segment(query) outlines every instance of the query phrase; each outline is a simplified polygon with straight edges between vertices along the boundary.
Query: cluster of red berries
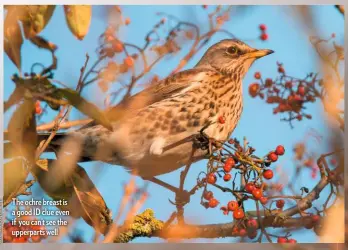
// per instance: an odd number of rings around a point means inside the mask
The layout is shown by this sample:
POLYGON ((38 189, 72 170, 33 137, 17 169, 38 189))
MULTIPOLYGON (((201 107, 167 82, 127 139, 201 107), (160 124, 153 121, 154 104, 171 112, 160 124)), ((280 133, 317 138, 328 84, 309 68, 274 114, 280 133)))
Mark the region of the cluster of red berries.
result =
POLYGON ((36 101, 35 106, 35 113, 38 115, 42 114, 42 110, 40 101, 36 101))
MULTIPOLYGON (((285 151, 285 149, 282 145, 278 145, 275 150, 275 151, 269 153, 267 157, 268 157, 268 159, 272 162, 276 162, 278 160, 278 156, 280 156, 284 155, 285 151)), ((268 179, 268 178, 264 177, 267 179, 268 179)), ((270 179, 269 177, 270 180, 273 176, 270 179)))
POLYGON ((3 239, 5 243, 37 243, 42 241, 42 240, 47 238, 47 234, 38 233, 41 231, 42 232, 46 232, 46 228, 43 226, 36 225, 26 226, 21 226, 21 227, 13 225, 9 222, 5 222, 3 226, 3 239), (19 232, 17 231, 31 231, 38 232, 34 235, 30 235, 32 236, 27 235, 17 236, 16 238, 15 232, 19 232))
POLYGON ((259 28, 261 32, 260 38, 263 42, 264 41, 268 40, 268 35, 266 31, 267 30, 267 26, 265 24, 261 24, 260 23, 259 28))
POLYGON ((309 74, 303 81, 286 75, 283 64, 277 62, 278 71, 282 76, 275 81, 270 78, 262 79, 260 71, 254 74, 254 78, 261 82, 256 82, 249 85, 249 95, 254 98, 257 96, 264 100, 266 94, 266 102, 269 104, 278 104, 273 111, 274 114, 280 113, 289 112, 289 119, 283 119, 289 121, 296 119, 300 122, 304 117, 308 119, 313 117, 309 114, 305 114, 303 105, 307 102, 315 102, 316 98, 314 93, 318 93, 315 89, 315 85, 317 82, 320 86, 320 82, 313 73, 309 74))

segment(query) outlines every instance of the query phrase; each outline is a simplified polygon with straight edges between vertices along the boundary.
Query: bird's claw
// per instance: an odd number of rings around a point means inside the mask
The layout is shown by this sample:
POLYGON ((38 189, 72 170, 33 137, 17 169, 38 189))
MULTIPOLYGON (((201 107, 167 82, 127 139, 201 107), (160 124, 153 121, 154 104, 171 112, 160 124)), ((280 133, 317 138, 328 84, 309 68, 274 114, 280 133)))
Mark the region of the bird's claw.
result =
POLYGON ((174 205, 177 206, 183 206, 190 202, 190 199, 191 195, 188 191, 184 190, 182 191, 178 191, 176 194, 175 198, 175 202, 174 202, 169 199, 169 202, 174 205))

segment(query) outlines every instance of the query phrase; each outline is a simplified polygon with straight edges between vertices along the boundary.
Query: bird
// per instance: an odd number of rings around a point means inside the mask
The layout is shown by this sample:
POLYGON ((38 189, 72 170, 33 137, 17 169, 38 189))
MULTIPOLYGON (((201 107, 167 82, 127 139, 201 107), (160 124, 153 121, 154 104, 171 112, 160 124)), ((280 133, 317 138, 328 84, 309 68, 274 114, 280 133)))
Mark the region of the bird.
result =
MULTIPOLYGON (((198 133, 205 126, 204 133, 211 138, 220 141, 227 141, 235 129, 241 117, 243 109, 243 90, 242 81, 252 64, 257 60, 274 52, 269 49, 256 49, 237 39, 224 39, 210 46, 198 62, 193 68, 181 71, 173 74, 155 84, 128 98, 127 102, 123 102, 110 109, 110 114, 123 109, 123 116, 118 119, 112 120, 112 131, 96 123, 92 123, 73 131, 55 136, 48 149, 61 146, 66 136, 71 136, 81 143, 81 158, 100 161, 114 165, 121 165, 128 171, 136 174, 145 180, 151 180, 158 184, 168 187, 164 182, 157 180, 158 176, 174 171, 186 165, 190 162, 196 162, 204 158, 207 154, 207 149, 197 149, 192 156, 192 142, 184 140, 198 133), (224 123, 219 122, 220 117, 224 118, 224 123), (180 141, 184 142, 176 145, 180 141)), ((39 140, 47 138, 48 134, 39 134, 39 140)))

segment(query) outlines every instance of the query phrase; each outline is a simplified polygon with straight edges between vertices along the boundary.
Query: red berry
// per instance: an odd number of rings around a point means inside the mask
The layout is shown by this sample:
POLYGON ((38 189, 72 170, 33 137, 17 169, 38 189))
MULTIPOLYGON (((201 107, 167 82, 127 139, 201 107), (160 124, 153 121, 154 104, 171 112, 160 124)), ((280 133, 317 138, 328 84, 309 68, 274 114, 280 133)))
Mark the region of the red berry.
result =
POLYGON ((261 34, 260 38, 262 41, 266 41, 268 38, 268 34, 266 33, 262 33, 264 34, 261 34))
POLYGON ((267 27, 266 26, 265 24, 261 24, 260 23, 259 28, 261 31, 265 31, 267 27))
POLYGON ((124 48, 122 43, 120 41, 116 40, 115 39, 112 43, 112 48, 114 52, 118 53, 122 52, 124 48))
POLYGON ((261 203, 261 204, 265 205, 268 201, 268 198, 263 196, 264 197, 262 197, 259 199, 261 203))
POLYGON ((298 94, 301 96, 305 96, 306 92, 305 87, 303 86, 299 86, 297 91, 297 95, 298 94))
POLYGON ((228 202, 228 203, 227 207, 229 211, 235 211, 239 206, 237 201, 232 201, 228 202))
POLYGON ((252 183, 248 183, 245 185, 245 189, 248 193, 252 193, 255 188, 255 185, 252 183))
POLYGON ((283 67, 279 67, 278 70, 279 73, 285 73, 285 71, 283 67))
POLYGON ((261 198, 263 195, 263 193, 261 189, 257 188, 255 188, 252 192, 253 197, 257 200, 261 198))
POLYGON ((282 200, 277 200, 276 203, 276 207, 280 209, 284 207, 285 203, 285 201, 281 199, 282 200))
POLYGON ((230 172, 233 167, 235 164, 235 163, 234 159, 230 157, 230 158, 227 159, 225 163, 223 168, 226 173, 230 172))
POLYGON ((294 239, 290 239, 286 242, 289 243, 296 243, 298 242, 294 239))
POLYGON ((129 25, 131 21, 131 20, 128 16, 125 20, 125 25, 129 25))
POLYGON ((277 242, 278 243, 287 243, 288 242, 286 238, 284 237, 278 237, 277 242))
POLYGON ((35 107, 35 112, 38 116, 39 115, 42 113, 42 109, 39 105, 38 107, 35 107))
POLYGON ((225 182, 226 182, 230 181, 232 177, 230 173, 226 173, 223 178, 225 182))
POLYGON ((278 145, 276 148, 275 153, 278 155, 284 155, 285 151, 284 147, 282 145, 278 145))
POLYGON ((224 124, 225 122, 225 118, 223 116, 219 116, 218 118, 218 122, 221 124, 224 124))
POLYGON ((205 10, 208 6, 206 5, 202 5, 202 6, 205 10))
POLYGON ((292 82, 291 81, 287 81, 285 84, 285 87, 289 89, 292 88, 292 82))
POLYGON ((278 158, 277 154, 272 152, 272 154, 271 152, 268 156, 268 159, 273 162, 276 162, 278 158))
POLYGON ((265 86, 267 87, 271 87, 273 83, 273 80, 271 78, 267 78, 265 81, 265 86))
POLYGON ((214 208, 218 206, 219 202, 217 199, 213 198, 211 198, 208 203, 208 204, 210 208, 214 208))
POLYGON ((207 176, 207 182, 210 184, 215 184, 217 179, 216 175, 213 173, 209 173, 207 176))
POLYGON ((318 215, 313 215, 311 216, 312 220, 313 223, 317 223, 320 219, 320 216, 318 215))
POLYGON ((251 229, 257 229, 258 225, 257 221, 254 219, 249 219, 247 222, 247 227, 251 229))
POLYGON ((235 219, 242 219, 244 216, 244 212, 243 210, 239 208, 240 209, 236 209, 233 213, 234 220, 235 219))
POLYGON ((206 200, 211 200, 209 199, 213 198, 213 192, 209 191, 205 191, 203 194, 203 198, 206 200))
POLYGON ((130 56, 126 57, 124 60, 124 64, 128 66, 128 67, 132 67, 134 64, 133 58, 130 56))
POLYGON ((266 179, 272 179, 273 177, 273 171, 269 169, 265 170, 263 173, 263 177, 266 179))
POLYGON ((245 237, 247 235, 247 231, 243 228, 239 230, 239 234, 241 237, 245 237))
POLYGON ((258 94, 260 89, 260 85, 258 83, 254 83, 250 85, 249 88, 249 93, 252 97, 256 97, 258 94))
POLYGON ((260 79, 261 77, 261 76, 260 72, 256 72, 254 75, 255 79, 260 79))

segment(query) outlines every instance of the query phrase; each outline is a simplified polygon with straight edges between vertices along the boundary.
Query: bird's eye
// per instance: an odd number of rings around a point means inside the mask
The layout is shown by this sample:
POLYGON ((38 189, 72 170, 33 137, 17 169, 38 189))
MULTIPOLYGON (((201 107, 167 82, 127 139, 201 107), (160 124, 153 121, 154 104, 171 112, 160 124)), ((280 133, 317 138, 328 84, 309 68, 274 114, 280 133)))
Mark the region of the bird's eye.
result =
POLYGON ((238 48, 234 46, 230 46, 232 47, 227 48, 227 53, 231 54, 232 55, 237 54, 239 50, 238 49, 238 48))

